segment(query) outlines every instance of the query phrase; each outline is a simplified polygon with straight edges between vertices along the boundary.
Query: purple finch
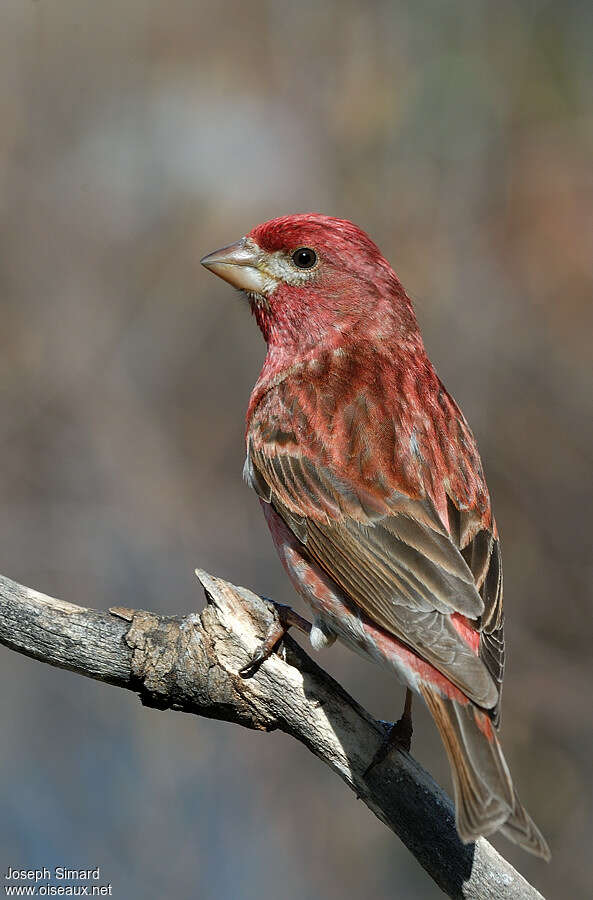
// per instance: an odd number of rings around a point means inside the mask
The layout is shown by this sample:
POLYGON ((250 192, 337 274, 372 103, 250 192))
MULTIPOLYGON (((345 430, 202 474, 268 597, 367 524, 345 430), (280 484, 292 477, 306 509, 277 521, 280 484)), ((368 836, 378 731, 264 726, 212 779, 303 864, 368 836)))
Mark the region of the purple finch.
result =
MULTIPOLYGON (((438 727, 452 768, 458 833, 466 843, 498 830, 529 851, 549 859, 549 848, 517 797, 497 735, 504 664, 502 568, 499 540, 476 442, 460 409, 440 381, 426 353, 411 302, 391 267, 368 236, 349 221, 312 214, 281 217, 254 228, 245 238, 201 260, 207 268, 246 293, 268 347, 264 366, 252 394, 247 415, 245 477, 258 494, 280 558, 293 584, 313 609, 312 646, 318 650, 337 639, 395 672, 406 686, 422 695, 438 727)), ((410 726, 408 702, 402 724, 410 726)))

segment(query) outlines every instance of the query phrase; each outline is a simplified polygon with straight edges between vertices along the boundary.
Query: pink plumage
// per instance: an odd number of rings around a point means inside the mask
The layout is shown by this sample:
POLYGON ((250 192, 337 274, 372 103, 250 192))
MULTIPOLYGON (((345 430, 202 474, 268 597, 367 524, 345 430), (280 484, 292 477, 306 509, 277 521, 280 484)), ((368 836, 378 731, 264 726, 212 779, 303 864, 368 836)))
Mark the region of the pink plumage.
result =
POLYGON ((314 214, 283 217, 256 227, 242 241, 204 259, 204 264, 246 293, 268 346, 266 360, 251 397, 247 417, 247 479, 259 495, 280 558, 295 588, 313 608, 312 644, 319 649, 337 638, 392 670, 409 687, 423 695, 439 729, 453 770, 458 832, 466 842, 499 829, 530 852, 549 858, 547 845, 518 799, 497 736, 504 662, 501 555, 496 527, 476 442, 460 410, 439 379, 425 351, 412 306, 396 274, 367 235, 350 222, 314 214))

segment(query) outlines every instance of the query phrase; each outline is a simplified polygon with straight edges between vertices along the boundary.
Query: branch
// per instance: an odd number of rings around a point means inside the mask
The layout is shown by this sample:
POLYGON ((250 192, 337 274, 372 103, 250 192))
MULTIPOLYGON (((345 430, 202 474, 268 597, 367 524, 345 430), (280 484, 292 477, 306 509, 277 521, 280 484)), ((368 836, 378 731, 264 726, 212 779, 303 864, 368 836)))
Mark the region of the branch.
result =
POLYGON ((481 900, 534 900, 542 897, 484 838, 465 846, 456 834, 453 805, 427 772, 408 753, 395 751, 364 779, 363 773, 386 735, 385 725, 373 719, 289 637, 284 638, 281 650, 264 663, 254 675, 244 679, 238 674, 263 638, 275 614, 270 604, 251 592, 197 570, 208 601, 202 612, 179 617, 158 616, 149 612, 113 607, 108 612, 85 608, 54 599, 0 576, 0 643, 29 657, 137 692, 143 704, 162 709, 171 708, 267 731, 278 729, 293 736, 330 767, 403 842, 448 897, 481 900))

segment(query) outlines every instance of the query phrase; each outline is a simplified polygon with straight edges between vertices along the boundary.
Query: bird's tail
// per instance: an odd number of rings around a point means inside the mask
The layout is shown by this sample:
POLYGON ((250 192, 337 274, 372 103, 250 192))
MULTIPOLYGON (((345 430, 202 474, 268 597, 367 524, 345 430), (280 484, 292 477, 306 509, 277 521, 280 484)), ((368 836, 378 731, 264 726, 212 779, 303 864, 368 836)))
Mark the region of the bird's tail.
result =
POLYGON ((522 805, 514 788, 503 753, 490 719, 486 714, 469 702, 463 705, 453 700, 446 699, 423 683, 420 689, 439 730, 449 759, 454 785, 457 830, 462 840, 467 843, 499 830, 508 838, 526 850, 547 860, 551 858, 548 845, 522 805))

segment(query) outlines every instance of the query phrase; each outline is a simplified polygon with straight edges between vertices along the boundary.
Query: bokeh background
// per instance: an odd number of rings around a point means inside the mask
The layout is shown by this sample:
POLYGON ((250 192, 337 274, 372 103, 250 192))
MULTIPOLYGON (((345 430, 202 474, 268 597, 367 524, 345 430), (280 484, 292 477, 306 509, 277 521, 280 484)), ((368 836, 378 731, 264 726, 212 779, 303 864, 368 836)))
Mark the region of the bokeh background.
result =
MULTIPOLYGON (((509 649, 503 720, 504 746, 521 795, 554 849, 549 867, 501 841, 496 844, 549 897, 589 898, 592 894, 593 715, 591 707, 593 438, 593 5, 589 2, 430 2, 239 0, 2 0, 0 16, 0 572, 47 593, 90 606, 129 605, 175 614, 204 604, 192 573, 195 565, 301 608, 279 566, 255 497, 242 482, 244 411, 265 352, 261 338, 241 298, 198 266, 199 258, 274 215, 316 210, 352 219, 372 233, 414 298, 429 352, 478 436, 503 540, 509 649)), ((222 723, 144 709, 133 696, 2 651, 0 655, 0 867, 98 866, 116 898, 436 898, 441 894, 404 848, 334 776, 287 736, 253 734, 222 723)), ((386 674, 336 646, 320 660, 362 702, 382 719, 398 716, 404 691, 386 674)), ((445 754, 425 711, 417 709, 414 754, 449 788, 445 754)))

